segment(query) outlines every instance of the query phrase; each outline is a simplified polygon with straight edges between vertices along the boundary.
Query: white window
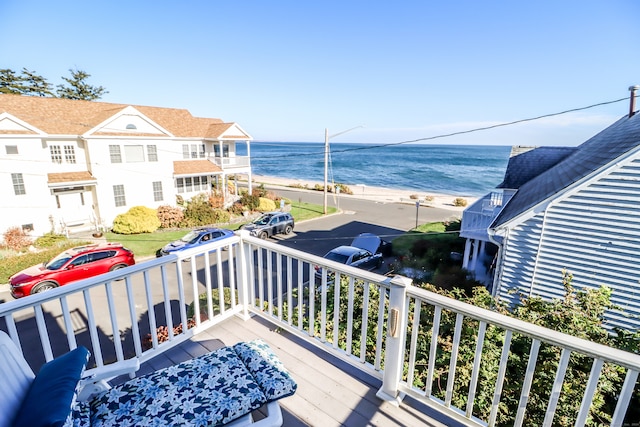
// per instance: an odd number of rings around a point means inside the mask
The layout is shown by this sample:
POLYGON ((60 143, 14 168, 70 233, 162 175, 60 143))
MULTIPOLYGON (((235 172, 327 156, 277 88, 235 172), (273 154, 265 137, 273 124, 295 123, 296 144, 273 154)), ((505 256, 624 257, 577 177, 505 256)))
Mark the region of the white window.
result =
POLYGON ((17 145, 5 145, 6 154, 9 155, 18 154, 18 149, 17 145))
POLYGON ((205 158, 205 144, 193 144, 189 145, 187 144, 183 144, 183 159, 190 159, 205 158))
POLYGON ((23 177, 22 173, 12 173, 11 176, 15 195, 24 195, 26 194, 26 190, 24 184, 23 177))
POLYGON ((120 146, 118 145, 109 145, 110 159, 112 164, 113 163, 122 163, 122 159, 121 155, 120 146))
POLYGON ((154 199, 154 201, 163 201, 162 181, 157 181, 152 183, 153 187, 154 199))
POLYGON ((125 145, 124 148, 125 155, 125 159, 127 163, 138 162, 144 162, 144 151, 142 145, 125 145))
POLYGON ((75 147, 72 145, 65 145, 64 147, 64 151, 65 159, 66 163, 75 164, 76 162, 75 151, 75 147))
POLYGON ((209 177, 205 175, 204 176, 200 176, 181 178, 176 178, 176 183, 177 193, 193 192, 202 191, 209 191, 209 177))
POLYGON ((183 155, 183 159, 189 159, 190 157, 189 145, 188 144, 184 144, 182 145, 183 155))
POLYGON ((156 145, 148 145, 147 147, 147 151, 148 161, 151 162, 157 162, 158 160, 157 149, 156 145))
POLYGON ((51 145, 50 148, 49 146, 50 150, 51 159, 53 163, 61 164, 62 163, 62 159, 61 148, 59 145, 51 145))
POLYGON ((117 207, 122 206, 126 206, 126 200, 125 196, 124 185, 114 185, 113 188, 115 206, 117 207))
POLYGON ((177 193, 184 193, 184 179, 182 178, 178 178, 177 177, 176 182, 177 193))

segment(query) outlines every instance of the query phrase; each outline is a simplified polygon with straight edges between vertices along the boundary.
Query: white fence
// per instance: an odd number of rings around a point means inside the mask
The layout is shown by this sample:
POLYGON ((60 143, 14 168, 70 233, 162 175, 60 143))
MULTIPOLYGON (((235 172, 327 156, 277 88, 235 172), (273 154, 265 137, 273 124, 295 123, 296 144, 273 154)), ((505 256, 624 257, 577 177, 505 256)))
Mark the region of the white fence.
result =
POLYGON ((527 425, 531 411, 544 418, 543 425, 556 425, 565 376, 574 368, 572 355, 593 361, 592 367, 579 394, 581 403, 572 423, 584 425, 606 372, 616 367, 624 372, 624 381, 615 392, 617 400, 611 414, 611 425, 622 426, 630 399, 636 398, 640 356, 606 347, 546 329, 417 288, 406 277, 389 278, 353 268, 250 236, 243 232, 238 236, 200 248, 142 263, 122 270, 0 305, 0 327, 8 332, 34 367, 79 345, 89 347, 96 367, 133 358, 145 361, 233 315, 257 314, 382 380, 378 396, 398 404, 405 393, 468 425, 498 425, 505 410, 505 388, 519 389, 519 402, 510 425, 527 425), (553 374, 544 403, 530 401, 532 385, 553 374), (528 349, 523 377, 513 378, 514 355, 524 342, 528 349), (487 354, 488 342, 501 339, 501 354, 487 354), (551 362, 541 357, 541 348, 545 355, 555 352, 559 357, 551 362), (492 397, 486 402, 486 384, 492 397), (466 360, 471 345, 473 360, 466 360))

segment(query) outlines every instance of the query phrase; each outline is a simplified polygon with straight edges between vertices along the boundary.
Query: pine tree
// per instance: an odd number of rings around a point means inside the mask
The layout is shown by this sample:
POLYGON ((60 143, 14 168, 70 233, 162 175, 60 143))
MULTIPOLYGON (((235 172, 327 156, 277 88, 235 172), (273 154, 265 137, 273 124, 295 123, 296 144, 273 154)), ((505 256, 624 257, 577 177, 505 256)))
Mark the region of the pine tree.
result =
POLYGON ((62 78, 68 85, 61 84, 57 85, 57 93, 58 97, 76 100, 88 100, 90 101, 99 99, 105 94, 109 92, 104 87, 100 86, 92 86, 85 81, 91 76, 86 71, 70 69, 71 76, 70 78, 62 76, 62 78))

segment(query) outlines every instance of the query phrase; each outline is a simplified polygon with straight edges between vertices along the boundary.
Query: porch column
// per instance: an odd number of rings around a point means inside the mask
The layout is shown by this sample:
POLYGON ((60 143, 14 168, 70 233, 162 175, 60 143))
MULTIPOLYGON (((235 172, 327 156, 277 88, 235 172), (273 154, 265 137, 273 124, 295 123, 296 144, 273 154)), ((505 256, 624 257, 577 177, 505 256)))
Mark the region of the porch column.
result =
POLYGON ((247 158, 248 164, 246 165, 250 168, 247 169, 249 170, 247 175, 248 177, 248 194, 252 194, 252 177, 251 160, 250 141, 248 140, 246 141, 247 145, 247 158))
POLYGON ((465 248, 463 258, 463 263, 462 268, 464 269, 468 269, 469 261, 471 246, 471 239, 467 238, 465 244, 465 248))
POLYGON ((479 240, 475 239, 474 238, 473 252, 470 269, 471 271, 475 271, 477 263, 477 259, 479 255, 479 249, 480 243, 479 245, 479 240))
POLYGON ((248 244, 246 244, 244 239, 251 234, 246 230, 241 229, 239 232, 241 240, 240 245, 238 245, 239 268, 238 281, 238 295, 239 303, 243 306, 242 310, 238 315, 244 320, 249 320, 250 317, 248 308, 250 299, 249 280, 250 275, 249 270, 250 248, 248 244))
POLYGON ((386 350, 382 385, 376 394, 377 397, 399 407, 402 397, 398 391, 398 386, 402 376, 403 368, 404 339, 406 335, 407 321, 406 292, 406 287, 412 284, 412 280, 406 277, 400 276, 396 276, 389 281, 390 286, 389 303, 389 311, 386 340, 384 347, 386 350))

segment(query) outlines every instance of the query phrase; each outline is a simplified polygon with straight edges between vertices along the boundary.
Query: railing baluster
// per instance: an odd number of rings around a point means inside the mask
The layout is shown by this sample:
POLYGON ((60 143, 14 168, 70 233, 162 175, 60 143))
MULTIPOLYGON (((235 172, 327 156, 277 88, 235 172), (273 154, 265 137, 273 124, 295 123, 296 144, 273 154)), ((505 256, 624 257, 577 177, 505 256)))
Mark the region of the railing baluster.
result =
POLYGON ((268 311, 269 315, 273 317, 273 300, 274 302, 273 293, 273 278, 272 280, 273 271, 272 254, 271 250, 267 250, 267 291, 268 311))
POLYGON ((258 269, 258 278, 257 282, 259 295, 260 311, 264 311, 264 300, 265 302, 264 290, 263 259, 265 250, 259 247, 255 250, 257 251, 258 269))
MULTIPOLYGON (((416 355, 416 349, 420 326, 420 320, 421 300, 417 299, 414 299, 413 321, 411 325, 411 337, 409 353, 409 357, 407 379, 407 383, 409 387, 413 387, 414 376, 416 355)), ((409 307, 408 303, 406 307, 409 307)))
POLYGON ((473 408, 480 370, 482 357, 482 352, 484 344, 484 340, 487 326, 486 322, 481 321, 479 324, 475 352, 474 361, 468 394, 467 405, 465 414, 467 418, 472 418, 473 408))
POLYGON ((604 362, 602 359, 595 358, 593 362, 592 367, 587 384, 583 397, 578 415, 575 424, 577 426, 585 426, 594 395, 596 391, 599 378, 604 362))
POLYGON ((464 317, 462 314, 458 313, 456 316, 456 321, 453 342, 452 349, 450 357, 450 361, 448 377, 446 389, 445 400, 445 406, 450 407, 453 394, 453 389, 455 381, 455 376, 458 352, 460 340, 462 325, 464 317))
POLYGON ((34 306, 34 310, 36 319, 36 323, 45 358, 46 361, 49 361, 53 359, 53 355, 46 324, 42 307, 42 304, 37 304, 39 305, 34 306))
POLYGON ((90 295, 90 289, 83 290, 83 294, 85 305, 87 312, 87 318, 89 331, 92 344, 92 353, 96 362, 97 367, 100 367, 104 365, 103 355, 98 335, 97 334, 97 327, 96 323, 90 295))
MULTIPOLYGON (((129 313, 132 327, 131 331, 136 357, 140 357, 142 354, 142 348, 138 321, 138 317, 136 311, 135 299, 132 284, 129 276, 125 276, 125 283, 129 313)), ((147 269, 143 273, 143 279, 145 283, 149 283, 149 273, 147 269)))
POLYGON ((77 343, 74 329, 73 324, 71 320, 71 316, 66 296, 62 296, 60 299, 61 308, 64 322, 66 335, 70 350, 77 348, 77 343))
POLYGON ((350 276, 349 278, 348 293, 347 297, 348 299, 347 319, 346 338, 346 350, 347 354, 352 355, 352 337, 353 321, 354 299, 354 277, 350 276))
POLYGON ((512 330, 506 329, 505 336, 500 361, 496 382, 490 415, 488 423, 489 426, 494 426, 496 421, 500 401, 508 360, 512 335, 512 330))
MULTIPOLYGON (((230 246, 227 255, 227 268, 228 272, 231 306, 232 310, 237 305, 236 296, 236 287, 235 274, 238 265, 235 261, 234 251, 233 246, 230 246)), ((222 263, 221 255, 221 251, 217 250, 216 253, 218 263, 222 263)))
MULTIPOLYGON (((211 278, 211 264, 210 259, 211 253, 206 253, 204 257, 205 289, 207 309, 207 319, 213 319, 214 315, 213 308, 213 290, 211 278)), ((200 299, 199 295, 195 298, 194 308, 194 312, 195 322, 196 326, 200 326, 201 322, 200 303, 200 299)))
POLYGON ((540 341, 536 339, 532 340, 530 352, 520 398, 514 426, 521 426, 523 423, 529 397, 529 393, 532 383, 536 365, 540 345, 540 341))
POLYGON ((107 305, 110 318, 111 322, 113 342, 114 344, 116 355, 117 360, 120 361, 124 360, 124 357, 120 332, 118 325, 116 310, 113 296, 112 287, 112 282, 108 281, 105 285, 105 289, 107 298, 107 305))
MULTIPOLYGON (((157 348, 158 344, 156 315, 155 313, 154 304, 152 296, 151 283, 148 276, 144 276, 144 284, 147 307, 148 319, 149 317, 150 332, 152 343, 152 348, 157 348)), ((162 281, 165 282, 166 276, 166 271, 165 266, 161 266, 161 273, 162 281)), ((176 261, 180 263, 180 260, 176 261)))
POLYGON ((327 302, 328 292, 327 285, 328 287, 327 278, 327 273, 326 268, 322 270, 321 283, 321 342, 325 343, 327 341, 326 337, 327 327, 327 302))
POLYGON ((639 371, 629 369, 626 374, 624 383, 620 392, 614 413, 612 417, 611 427, 617 427, 622 426, 628 406, 630 400, 633 394, 639 371))
POLYGON ((283 295, 282 272, 282 256, 280 252, 276 252, 276 270, 277 278, 276 276, 277 294, 277 304, 278 320, 282 322, 283 316, 283 295))
POLYGON ((297 262, 297 287, 296 285, 297 292, 298 326, 299 331, 303 329, 303 318, 304 296, 303 275, 304 263, 298 259, 297 262))
POLYGON ((286 259, 286 278, 287 300, 288 305, 287 310, 287 323, 292 326, 293 322, 293 291, 292 270, 292 266, 291 257, 287 256, 286 259))
POLYGON ((341 276, 339 272, 335 272, 334 281, 334 294, 333 317, 333 348, 338 349, 339 334, 340 318, 340 300, 341 288, 340 284, 341 280, 341 276))
POLYGON ((308 263, 308 272, 309 280, 308 284, 309 300, 308 308, 309 324, 308 334, 311 336, 315 336, 315 291, 316 287, 315 284, 314 267, 312 263, 308 263))
POLYGON ((427 381, 425 385, 425 392, 427 397, 430 397, 432 393, 433 380, 433 376, 435 369, 435 363, 437 352, 437 344, 439 332, 441 313, 442 308, 439 306, 435 306, 434 311, 432 332, 429 355, 427 377, 427 381))
POLYGON ((552 389, 550 398, 543 423, 543 427, 549 427, 552 425, 553 419, 561 391, 566 371, 570 358, 571 351, 566 349, 562 349, 560 360, 556 373, 556 375, 552 389))
MULTIPOLYGON (((222 260, 221 255, 217 250, 216 255, 216 278, 217 276, 218 301, 220 312, 220 314, 224 314, 226 311, 226 301, 224 295, 224 284, 222 267, 222 260)), ((230 299, 231 307, 233 307, 235 300, 235 296, 233 292, 230 292, 230 299)))
POLYGON ((378 313, 377 326, 376 347, 376 351, 374 363, 374 369, 378 371, 381 370, 381 363, 383 340, 384 323, 386 300, 386 288, 379 286, 379 293, 380 297, 379 300, 378 313))
POLYGON ((361 340, 360 349, 360 360, 363 364, 366 359, 367 343, 367 339, 369 316, 369 309, 370 287, 370 282, 365 282, 363 286, 363 306, 361 315, 362 317, 362 326, 360 340, 361 340))

